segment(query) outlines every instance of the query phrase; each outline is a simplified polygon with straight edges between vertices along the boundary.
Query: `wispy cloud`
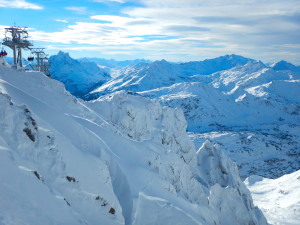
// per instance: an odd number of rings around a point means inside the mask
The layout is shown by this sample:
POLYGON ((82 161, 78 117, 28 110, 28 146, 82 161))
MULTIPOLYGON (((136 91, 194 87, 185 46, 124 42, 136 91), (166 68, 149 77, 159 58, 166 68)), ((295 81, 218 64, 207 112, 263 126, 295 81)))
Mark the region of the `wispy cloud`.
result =
POLYGON ((56 22, 69 23, 67 20, 58 19, 55 20, 56 22))
POLYGON ((78 7, 72 6, 74 7, 65 7, 65 9, 76 12, 76 13, 81 14, 85 14, 87 10, 87 7, 78 7))
POLYGON ((27 2, 26 0, 0 0, 0 7, 5 8, 12 8, 29 9, 39 10, 43 9, 43 7, 39 5, 27 2))

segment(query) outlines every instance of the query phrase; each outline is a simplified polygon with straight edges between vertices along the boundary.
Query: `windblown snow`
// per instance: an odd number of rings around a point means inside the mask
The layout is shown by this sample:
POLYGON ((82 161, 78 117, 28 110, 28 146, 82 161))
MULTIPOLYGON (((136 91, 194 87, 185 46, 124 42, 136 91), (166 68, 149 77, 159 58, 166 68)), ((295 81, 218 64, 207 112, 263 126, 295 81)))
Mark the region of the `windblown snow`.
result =
POLYGON ((20 72, 0 65, 0 181, 0 224, 11 225, 37 225, 114 224, 138 225, 155 224, 242 225, 268 225, 260 210, 254 205, 249 191, 239 177, 237 166, 213 143, 205 141, 197 152, 186 131, 187 124, 182 110, 161 105, 158 101, 120 91, 90 102, 85 102, 69 94, 64 88, 63 84, 37 72, 20 72))

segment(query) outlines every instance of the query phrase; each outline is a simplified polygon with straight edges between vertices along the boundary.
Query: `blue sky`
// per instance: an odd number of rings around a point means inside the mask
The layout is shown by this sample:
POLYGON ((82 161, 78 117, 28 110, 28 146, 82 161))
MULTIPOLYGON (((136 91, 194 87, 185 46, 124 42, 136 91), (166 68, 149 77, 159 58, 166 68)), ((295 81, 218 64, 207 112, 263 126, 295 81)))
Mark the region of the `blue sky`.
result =
POLYGON ((237 54, 267 62, 273 62, 284 59, 300 66, 300 0, 294 0, 195 0, 138 0, 134 1, 122 0, 0 0, 0 37, 3 38, 5 27, 13 25, 22 26, 27 26, 31 39, 37 47, 45 47, 48 54, 55 54, 60 50, 67 52, 74 58, 85 57, 99 57, 119 59, 129 59, 144 58, 153 60, 162 59, 173 61, 183 61, 200 60, 216 57, 227 54, 237 54))

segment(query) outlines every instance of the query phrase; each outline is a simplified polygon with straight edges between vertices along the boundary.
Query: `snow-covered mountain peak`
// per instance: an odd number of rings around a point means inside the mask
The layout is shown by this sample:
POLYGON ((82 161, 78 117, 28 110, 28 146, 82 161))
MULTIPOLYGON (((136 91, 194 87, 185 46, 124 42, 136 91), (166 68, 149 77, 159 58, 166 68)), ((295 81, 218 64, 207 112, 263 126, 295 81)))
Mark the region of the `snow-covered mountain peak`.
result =
POLYGON ((66 58, 70 58, 70 57, 69 53, 65 52, 64 53, 61 49, 57 54, 57 56, 62 58, 65 57, 66 58))
MULTIPOLYGON (((55 57, 57 61, 58 60, 62 62, 60 63, 67 64, 77 64, 78 66, 79 62, 78 61, 72 58, 69 54, 70 53, 64 52, 60 50, 55 57)), ((52 57, 51 55, 50 59, 52 57)))
POLYGON ((216 61, 224 61, 222 60, 226 61, 231 62, 238 65, 238 64, 242 65, 250 61, 252 61, 252 59, 246 58, 242 56, 234 54, 226 54, 228 55, 218 57, 217 59, 216 57, 216 61))
POLYGON ((275 63, 271 65, 271 69, 272 68, 275 70, 290 70, 296 72, 300 72, 300 67, 298 66, 296 66, 286 61, 282 60, 280 61, 275 63))
POLYGON ((63 82, 67 90, 71 93, 76 96, 82 96, 91 90, 101 85, 111 77, 104 70, 98 67, 95 63, 91 62, 80 62, 70 57, 70 55, 61 51, 58 54, 50 57, 49 61, 51 65, 50 71, 51 77, 58 80, 63 82))
POLYGON ((165 66, 171 64, 169 62, 164 59, 160 60, 157 60, 151 63, 153 66, 165 66))

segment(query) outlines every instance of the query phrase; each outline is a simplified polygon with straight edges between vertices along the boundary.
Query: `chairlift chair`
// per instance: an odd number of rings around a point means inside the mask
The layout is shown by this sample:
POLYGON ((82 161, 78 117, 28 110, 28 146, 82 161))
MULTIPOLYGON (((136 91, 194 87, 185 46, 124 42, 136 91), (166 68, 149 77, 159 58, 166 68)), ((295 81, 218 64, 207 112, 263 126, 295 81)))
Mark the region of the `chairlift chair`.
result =
POLYGON ((34 57, 30 55, 27 59, 30 63, 31 62, 34 60, 34 57))
POLYGON ((7 52, 2 48, 1 52, 0 53, 0 57, 4 57, 7 56, 7 52))

